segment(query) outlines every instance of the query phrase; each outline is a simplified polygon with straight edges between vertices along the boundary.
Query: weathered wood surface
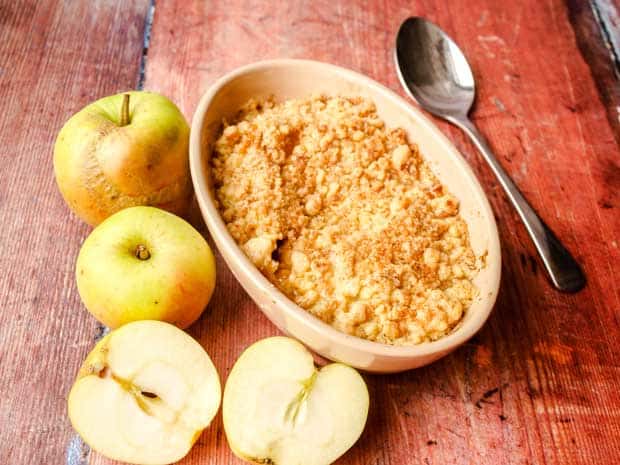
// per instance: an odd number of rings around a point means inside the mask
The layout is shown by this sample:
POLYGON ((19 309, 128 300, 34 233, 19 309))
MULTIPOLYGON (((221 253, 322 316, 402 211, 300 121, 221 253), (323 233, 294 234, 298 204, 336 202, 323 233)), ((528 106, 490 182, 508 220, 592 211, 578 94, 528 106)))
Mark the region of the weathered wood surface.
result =
MULTIPOLYGON (((573 296, 556 293, 547 283, 526 232, 474 148, 457 129, 438 122, 475 169, 487 191, 498 219, 503 248, 503 287, 491 319, 477 337, 450 356, 426 368, 391 376, 367 376, 371 397, 370 421, 359 443, 337 463, 344 464, 616 464, 620 462, 620 362, 615 353, 620 345, 620 287, 615 276, 620 272, 620 153, 618 145, 618 84, 588 3, 573 1, 496 2, 492 0, 356 2, 215 2, 158 0, 146 68, 145 88, 168 94, 190 119, 201 94, 217 77, 239 65, 266 58, 299 57, 328 61, 366 73, 401 94, 392 63, 393 36, 404 17, 421 14, 441 25, 460 44, 474 67, 479 93, 474 119, 526 196, 584 266, 590 283, 582 293, 573 296)), ((88 229, 68 212, 54 186, 50 153, 56 131, 71 113, 94 98, 135 85, 147 5, 116 2, 69 6, 33 2, 31 7, 0 5, 0 90, 4 111, 0 113, 0 172, 8 174, 0 185, 0 217, 4 229, 0 248, 0 388, 0 463, 61 463, 71 431, 65 416, 65 398, 77 368, 93 343, 97 326, 80 305, 73 280, 74 257, 88 229)), ((218 258, 218 286, 204 317, 189 330, 210 353, 224 380, 241 349, 257 339, 276 333, 218 258)), ((228 450, 219 415, 182 464, 240 464, 228 450)), ((91 452, 89 464, 113 463, 91 452)))
MULTIPOLYGON (((392 44, 400 21, 411 14, 424 15, 442 25, 462 45, 475 70, 480 93, 474 117, 509 171, 535 206, 582 261, 591 281, 580 295, 564 296, 551 289, 537 264, 530 240, 486 167, 464 136, 446 124, 441 125, 476 169, 491 198, 499 221, 504 250, 504 275, 501 295, 491 320, 476 339, 451 356, 427 368, 396 376, 368 376, 372 402, 369 424, 359 444, 339 462, 355 464, 456 463, 613 463, 620 455, 620 397, 613 386, 620 380, 620 367, 613 357, 618 338, 619 289, 614 278, 620 256, 614 240, 620 231, 618 147, 588 67, 580 55, 566 6, 560 2, 496 2, 491 0, 474 2, 389 2, 368 7, 342 2, 282 2, 267 8, 240 3, 169 2, 157 4, 144 86, 170 95, 191 118, 199 97, 216 78, 237 66, 260 59, 279 57, 304 57, 332 62, 360 71, 400 92, 392 61, 392 44)), ((191 330, 213 356, 224 378, 243 348, 258 338, 274 334, 275 330, 258 311, 220 261, 219 286, 208 316, 191 330)), ((237 463, 227 448, 219 420, 205 433, 184 463, 237 463)))
POLYGON ((97 325, 84 311, 75 287, 74 265, 77 252, 89 229, 69 213, 56 187, 52 165, 52 149, 55 136, 66 119, 79 108, 98 97, 135 87, 142 50, 143 30, 148 1, 123 2, 107 1, 92 2, 18 1, 0 0, 0 223, 2 230, 0 238, 0 464, 39 465, 64 463, 66 445, 73 432, 66 418, 66 397, 81 359, 93 344, 97 325))
POLYGON ((620 109, 617 104, 620 100, 620 19, 618 15, 620 4, 620 0, 596 0, 591 3, 578 0, 567 0, 569 18, 575 32, 578 48, 584 59, 588 62, 601 98, 606 108, 607 116, 616 136, 616 141, 620 140, 620 109))

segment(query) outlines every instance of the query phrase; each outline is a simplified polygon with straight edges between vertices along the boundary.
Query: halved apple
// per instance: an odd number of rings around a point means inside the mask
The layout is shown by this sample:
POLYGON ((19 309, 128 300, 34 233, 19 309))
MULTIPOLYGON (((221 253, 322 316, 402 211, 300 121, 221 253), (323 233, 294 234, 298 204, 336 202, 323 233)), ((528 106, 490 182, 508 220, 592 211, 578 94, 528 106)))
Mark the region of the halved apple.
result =
POLYGON ((347 451, 357 440, 363 431, 367 418, 369 403, 368 391, 364 381, 357 371, 345 365, 336 363, 317 369, 310 353, 303 345, 292 339, 284 337, 273 337, 259 341, 245 350, 232 369, 225 386, 223 401, 223 422, 230 447, 237 456, 249 462, 280 465, 328 465, 347 451))
POLYGON ((105 336, 95 347, 82 365, 68 398, 68 411, 72 425, 88 445, 106 457, 126 462, 145 465, 169 464, 185 457, 204 428, 210 424, 220 405, 221 391, 218 374, 210 358, 198 342, 172 324, 156 321, 145 320, 127 324, 105 336))

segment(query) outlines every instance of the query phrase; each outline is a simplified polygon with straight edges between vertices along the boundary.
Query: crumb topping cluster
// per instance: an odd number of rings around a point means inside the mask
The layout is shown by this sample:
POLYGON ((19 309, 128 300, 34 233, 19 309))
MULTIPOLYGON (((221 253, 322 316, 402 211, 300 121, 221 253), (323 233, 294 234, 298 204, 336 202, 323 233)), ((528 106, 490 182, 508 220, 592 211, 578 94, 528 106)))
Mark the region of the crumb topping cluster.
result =
POLYGON ((461 319, 477 292, 472 280, 478 270, 477 260, 470 246, 467 225, 459 214, 459 203, 437 179, 402 129, 388 129, 378 115, 372 102, 359 98, 317 96, 283 102, 249 100, 231 124, 226 123, 212 154, 211 165, 218 206, 230 233, 263 274, 297 304, 339 330, 362 338, 387 344, 410 345, 437 339, 448 333, 461 319))

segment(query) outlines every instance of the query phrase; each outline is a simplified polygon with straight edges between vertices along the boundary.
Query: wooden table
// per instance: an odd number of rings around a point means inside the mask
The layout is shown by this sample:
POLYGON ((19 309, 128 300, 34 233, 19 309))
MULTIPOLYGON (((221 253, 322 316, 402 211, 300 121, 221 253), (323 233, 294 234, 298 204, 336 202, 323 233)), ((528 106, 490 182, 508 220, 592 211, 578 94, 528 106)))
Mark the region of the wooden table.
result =
MULTIPOLYGON (((346 464, 620 464, 620 236, 620 88, 607 44, 618 45, 618 18, 612 3, 551 0, 500 2, 494 0, 345 2, 336 0, 299 2, 217 2, 149 0, 78 2, 0 0, 0 227, 0 464, 108 464, 107 460, 79 445, 66 417, 66 397, 78 367, 103 329, 84 309, 75 288, 74 259, 90 229, 68 211, 55 185, 52 167, 52 148, 56 133, 69 116, 89 102, 104 95, 140 86, 169 95, 190 119, 200 96, 217 77, 241 64, 272 57, 300 57, 328 61, 360 71, 401 93, 391 57, 397 25, 409 15, 422 15, 442 25, 462 47, 475 69, 479 93, 474 119, 522 191, 583 265, 590 283, 578 295, 563 295, 550 288, 527 234, 489 170, 461 132, 441 122, 437 122, 472 165, 487 192, 497 216, 503 248, 503 280, 496 308, 482 331, 462 348, 431 366, 397 375, 366 376, 372 400, 369 421, 361 440, 337 463, 346 464)), ((277 333, 218 259, 218 282, 215 296, 201 320, 189 330, 212 356, 224 380, 240 351, 257 339, 277 333)), ((229 452, 219 415, 183 463, 220 464, 241 463, 229 452)))

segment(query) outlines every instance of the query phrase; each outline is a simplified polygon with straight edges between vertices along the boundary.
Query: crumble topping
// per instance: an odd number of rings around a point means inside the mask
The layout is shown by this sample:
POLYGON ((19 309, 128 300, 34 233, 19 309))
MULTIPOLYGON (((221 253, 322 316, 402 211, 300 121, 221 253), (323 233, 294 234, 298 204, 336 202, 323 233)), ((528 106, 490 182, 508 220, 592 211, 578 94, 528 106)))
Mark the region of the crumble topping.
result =
POLYGON ((437 339, 447 334, 461 319, 477 292, 472 280, 478 270, 478 263, 469 243, 468 227, 459 214, 459 202, 436 178, 420 154, 416 145, 408 141, 404 130, 386 128, 373 103, 358 97, 315 97, 277 102, 272 99, 247 102, 231 125, 226 122, 212 154, 211 165, 219 210, 232 236, 263 274, 297 304, 339 330, 362 338, 387 344, 410 345, 437 339))

